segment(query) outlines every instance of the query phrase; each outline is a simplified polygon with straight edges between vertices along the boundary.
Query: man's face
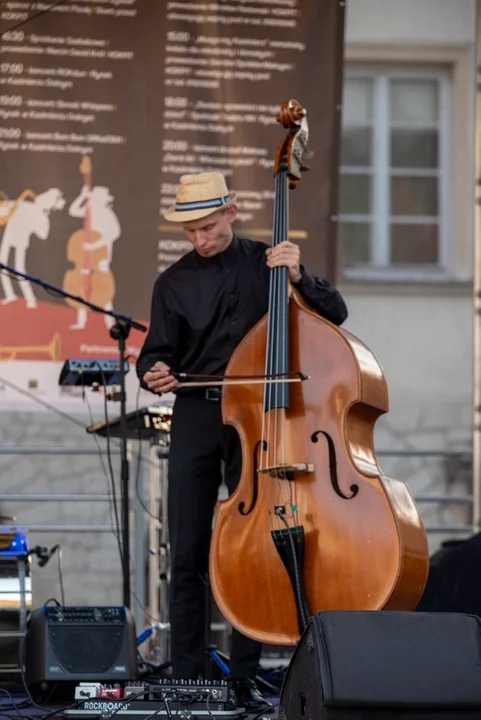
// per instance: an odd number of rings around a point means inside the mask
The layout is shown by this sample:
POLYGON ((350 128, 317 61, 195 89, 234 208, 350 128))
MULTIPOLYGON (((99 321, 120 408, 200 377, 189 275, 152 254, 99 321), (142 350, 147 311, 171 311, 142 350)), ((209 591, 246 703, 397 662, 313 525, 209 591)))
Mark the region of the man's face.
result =
POLYGON ((186 236, 192 244, 196 252, 203 257, 212 257, 222 252, 227 248, 231 241, 233 236, 233 232, 231 226, 235 219, 237 212, 237 207, 233 206, 225 210, 217 211, 203 218, 183 224, 183 229, 186 236))

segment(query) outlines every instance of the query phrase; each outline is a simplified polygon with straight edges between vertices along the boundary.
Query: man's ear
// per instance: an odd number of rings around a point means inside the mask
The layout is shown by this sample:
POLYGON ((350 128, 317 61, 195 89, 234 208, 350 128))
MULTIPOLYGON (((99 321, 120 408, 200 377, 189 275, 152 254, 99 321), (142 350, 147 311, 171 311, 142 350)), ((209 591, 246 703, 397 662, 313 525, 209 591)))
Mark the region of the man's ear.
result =
POLYGON ((237 205, 233 205, 225 210, 226 214, 226 215, 229 222, 231 224, 235 221, 237 214, 238 209, 237 205))

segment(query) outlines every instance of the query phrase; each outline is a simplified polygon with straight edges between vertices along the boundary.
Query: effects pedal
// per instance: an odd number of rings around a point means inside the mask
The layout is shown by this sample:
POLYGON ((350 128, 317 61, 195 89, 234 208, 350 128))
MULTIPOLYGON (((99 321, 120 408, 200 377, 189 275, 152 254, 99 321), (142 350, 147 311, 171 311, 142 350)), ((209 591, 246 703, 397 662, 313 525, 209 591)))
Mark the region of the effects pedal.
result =
POLYGON ((193 701, 203 703, 207 700, 211 703, 231 705, 236 703, 236 696, 228 681, 204 680, 182 680, 160 679, 154 683, 147 683, 137 682, 126 684, 124 691, 125 699, 130 695, 137 695, 140 700, 139 692, 144 692, 143 699, 148 700, 162 700, 169 694, 181 703, 187 702, 192 703, 193 701))

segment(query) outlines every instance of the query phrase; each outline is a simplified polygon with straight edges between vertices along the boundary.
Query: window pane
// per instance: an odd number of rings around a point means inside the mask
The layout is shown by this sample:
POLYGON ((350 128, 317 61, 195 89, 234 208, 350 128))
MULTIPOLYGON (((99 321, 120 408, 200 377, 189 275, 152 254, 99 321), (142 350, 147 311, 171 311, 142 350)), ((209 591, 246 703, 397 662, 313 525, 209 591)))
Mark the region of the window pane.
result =
POLYGON ((405 122, 409 121, 422 122, 437 122, 439 115, 439 102, 438 98, 439 84, 437 80, 426 80, 405 79, 401 80, 392 80, 390 86, 391 91, 390 98, 390 104, 391 120, 394 122, 405 122))
POLYGON ((438 253, 438 226, 434 224, 430 225, 404 224, 391 224, 391 264, 437 264, 439 260, 438 253))
POLYGON ((369 124, 372 118, 373 98, 373 82, 371 79, 351 78, 347 78, 344 83, 343 94, 343 108, 342 113, 343 121, 346 125, 351 124, 369 124))
POLYGON ((399 129, 391 131, 391 166, 402 168, 438 168, 438 134, 436 130, 400 130, 399 129))
POLYGON ((345 166, 370 166, 371 160, 372 132, 370 128, 343 128, 341 144, 341 164, 345 166))
POLYGON ((435 177, 423 177, 391 176, 391 215, 410 215, 437 216, 438 212, 438 179, 435 177))
POLYGON ((348 174, 342 174, 340 178, 340 212, 343 214, 370 214, 371 210, 371 175, 359 174, 354 175, 348 174))
POLYGON ((371 229, 370 223, 349 223, 343 222, 339 224, 339 241, 341 252, 341 262, 343 266, 348 266, 364 264, 369 264, 371 257, 370 245, 371 229))

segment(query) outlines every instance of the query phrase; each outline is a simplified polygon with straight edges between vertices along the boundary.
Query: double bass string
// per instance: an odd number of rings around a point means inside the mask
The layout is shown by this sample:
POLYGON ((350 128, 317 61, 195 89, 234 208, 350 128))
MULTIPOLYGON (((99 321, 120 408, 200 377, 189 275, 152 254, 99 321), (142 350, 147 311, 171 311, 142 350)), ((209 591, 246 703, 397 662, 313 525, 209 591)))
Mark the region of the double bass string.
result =
MULTIPOLYGON (((271 419, 269 409, 272 405, 272 384, 267 382, 264 386, 264 398, 261 431, 261 444, 259 464, 259 470, 268 467, 270 463, 271 445, 271 419), (269 414, 266 422, 266 414, 269 414)), ((271 270, 269 284, 269 300, 268 305, 269 309, 267 335, 265 372, 267 377, 272 371, 272 350, 275 333, 275 319, 273 316, 273 309, 275 305, 276 283, 276 276, 275 271, 271 270)), ((271 529, 274 529, 273 524, 273 512, 266 498, 265 489, 266 478, 261 471, 259 479, 259 486, 270 519, 271 529)), ((276 175, 276 189, 274 202, 273 219, 273 230, 272 245, 276 245, 276 229, 278 225, 278 195, 277 191, 278 177, 276 175)))
MULTIPOLYGON (((288 268, 280 267, 271 270, 269 286, 269 306, 265 371, 266 375, 283 375, 289 371, 288 352, 289 327, 288 268)), ((288 397, 288 384, 281 381, 277 383, 266 383, 264 387, 264 410, 262 420, 260 460, 259 469, 272 468, 285 465, 286 457, 286 409, 288 397)), ((286 505, 289 509, 284 516, 283 523, 294 517, 294 503, 292 483, 287 480, 288 488, 285 487, 285 480, 275 472, 274 477, 260 478, 259 483, 262 487, 263 498, 266 503, 272 529, 278 528, 281 519, 275 512, 275 504, 286 505), (283 500, 287 490, 287 503, 283 500), (272 486, 274 481, 276 492, 272 486), (266 489, 264 483, 269 484, 266 489)), ((288 209, 287 202, 288 184, 287 173, 282 169, 276 174, 274 204, 272 245, 275 246, 287 238, 288 228, 288 209)))
MULTIPOLYGON (((282 360, 282 372, 288 373, 290 369, 289 344, 289 305, 288 284, 289 280, 288 267, 279 268, 281 279, 279 286, 279 322, 281 330, 279 334, 279 344, 280 352, 278 356, 282 360)), ((290 390, 289 385, 282 382, 279 386, 279 392, 285 401, 285 408, 276 411, 276 417, 280 413, 281 431, 280 435, 281 449, 281 461, 285 466, 286 460, 286 436, 288 397, 290 390)), ((281 240, 288 240, 289 222, 288 183, 287 173, 283 171, 281 175, 282 180, 281 185, 281 216, 282 228, 280 236, 281 240)), ((287 520, 294 517, 295 501, 293 495, 293 483, 287 478, 283 481, 279 479, 279 499, 283 502, 283 491, 287 482, 287 495, 290 508, 283 519, 287 520)), ((281 371, 278 367, 277 372, 281 371)))
MULTIPOLYGON (((275 268, 273 271, 274 285, 274 305, 272 309, 275 322, 275 327, 274 342, 271 347, 271 370, 274 374, 280 372, 280 336, 281 316, 280 290, 282 285, 281 278, 282 268, 275 268)), ((273 396, 270 413, 273 417, 273 430, 271 438, 272 452, 271 454, 270 465, 276 468, 279 462, 278 447, 278 431, 279 395, 280 383, 275 383, 271 392, 273 396)), ((283 174, 281 170, 276 177, 277 193, 276 191, 277 205, 277 212, 274 244, 277 245, 282 241, 283 197, 282 199, 283 184, 283 174)), ((271 479, 270 485, 272 485, 272 479, 277 486, 280 495, 280 481, 276 473, 275 478, 271 479)), ((272 499, 272 493, 270 495, 272 499)))
MULTIPOLYGON (((273 341, 270 348, 271 354, 271 372, 278 375, 287 371, 288 341, 287 289, 288 268, 280 267, 273 270, 274 299, 273 313, 275 330, 273 341)), ((286 422, 284 405, 287 398, 287 385, 281 382, 273 385, 270 391, 271 402, 269 405, 274 416, 273 423, 269 422, 270 435, 272 451, 271 452, 270 465, 275 467, 285 464, 285 429, 286 422)), ((274 234, 274 245, 278 245, 287 238, 288 219, 287 212, 287 174, 282 168, 276 177, 276 218, 274 234)), ((283 479, 276 473, 274 478, 277 495, 275 499, 278 503, 283 504, 283 479)), ((277 524, 280 522, 277 516, 277 524)))
MULTIPOLYGON (((276 373, 289 373, 289 321, 288 268, 282 267, 277 269, 278 273, 277 292, 277 332, 276 355, 276 373)), ((276 403, 276 446, 275 453, 277 462, 286 465, 286 446, 287 416, 289 388, 288 383, 279 383, 276 387, 276 400, 282 400, 276 403), (280 432, 278 432, 278 422, 280 426, 280 432), (277 447, 280 441, 281 447, 277 447)), ((280 180, 279 235, 278 242, 288 239, 289 220, 288 191, 288 180, 287 173, 284 169, 279 175, 280 180)), ((289 508, 283 518, 284 525, 288 526, 288 520, 294 518, 294 502, 292 483, 289 479, 277 478, 279 503, 289 508), (283 500, 287 493, 287 503, 283 500)))
MULTIPOLYGON (((277 383, 267 383, 264 387, 264 409, 262 425, 261 467, 265 468, 274 466, 276 462, 276 444, 275 439, 277 424, 277 417, 272 422, 272 414, 276 404, 277 394, 277 383)), ((269 294, 269 306, 266 361, 266 375, 270 375, 276 372, 277 368, 276 358, 278 354, 279 320, 277 311, 279 304, 278 294, 279 290, 279 268, 275 268, 270 271, 269 294)), ((280 197, 282 186, 280 172, 275 177, 275 193, 273 215, 273 227, 272 246, 279 244, 279 235, 281 215, 281 208, 280 197)), ((263 492, 266 503, 272 529, 274 529, 274 517, 271 488, 273 478, 264 476, 262 483, 264 488, 264 482, 268 484, 267 493, 268 501, 263 492)))
MULTIPOLYGON (((277 307, 278 327, 277 336, 276 369, 277 373, 288 370, 287 362, 288 344, 288 317, 286 313, 288 268, 280 267, 278 271, 279 278, 278 285, 278 298, 277 307)), ((285 409, 279 408, 286 403, 276 401, 276 461, 285 464, 285 409), (280 420, 280 435, 277 431, 277 424, 280 420), (277 444, 280 440, 281 445, 280 454, 277 444)), ((283 170, 280 175, 281 196, 279 225, 280 223, 279 242, 287 240, 288 232, 287 175, 283 170)), ((277 399, 285 400, 288 392, 287 385, 281 383, 276 386, 277 399)), ((278 479, 278 488, 280 497, 282 493, 282 480, 278 479)))
MULTIPOLYGON (((271 347, 271 371, 276 374, 281 372, 282 354, 282 304, 283 268, 275 268, 273 272, 274 284, 274 306, 272 310, 275 321, 275 331, 274 342, 271 347)), ((273 414, 273 430, 271 438, 272 452, 270 462, 271 466, 277 467, 281 459, 278 446, 279 438, 279 408, 282 397, 281 390, 282 383, 275 383, 272 388, 271 393, 273 397, 270 414, 273 414)), ((277 192, 277 212, 274 244, 278 245, 284 239, 285 197, 285 182, 286 178, 284 173, 281 169, 276 178, 277 192)), ((274 480, 277 487, 279 499, 281 494, 281 481, 276 472, 274 480)))

